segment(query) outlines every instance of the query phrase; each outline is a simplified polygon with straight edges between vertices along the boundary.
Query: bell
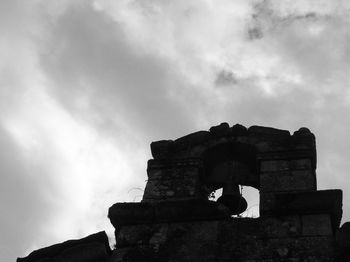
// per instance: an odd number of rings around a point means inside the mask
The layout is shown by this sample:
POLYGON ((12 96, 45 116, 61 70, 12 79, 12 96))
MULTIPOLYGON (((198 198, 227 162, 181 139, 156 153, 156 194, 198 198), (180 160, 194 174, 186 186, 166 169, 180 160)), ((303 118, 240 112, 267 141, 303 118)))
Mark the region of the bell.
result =
POLYGON ((230 209, 231 215, 237 215, 243 212, 247 209, 247 202, 244 197, 240 194, 239 189, 239 185, 237 184, 233 184, 229 183, 231 184, 226 184, 223 188, 223 192, 222 196, 218 198, 217 202, 218 202, 224 205, 230 209))

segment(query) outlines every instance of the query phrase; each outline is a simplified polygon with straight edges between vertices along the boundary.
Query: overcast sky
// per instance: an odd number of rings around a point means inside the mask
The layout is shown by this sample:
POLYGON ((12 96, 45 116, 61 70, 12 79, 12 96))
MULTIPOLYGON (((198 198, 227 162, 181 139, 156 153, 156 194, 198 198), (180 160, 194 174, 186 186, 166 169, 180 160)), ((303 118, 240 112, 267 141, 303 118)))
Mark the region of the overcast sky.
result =
POLYGON ((13 261, 18 256, 24 256, 35 249, 73 238, 78 238, 101 230, 114 231, 107 218, 107 210, 114 202, 139 201, 146 178, 146 161, 151 158, 149 146, 151 141, 176 138, 221 123, 270 126, 294 131, 303 126, 309 127, 316 136, 318 155, 318 189, 344 189, 344 221, 350 220, 350 181, 348 177, 350 148, 350 1, 318 0, 263 1, 259 0, 95 0, 60 0, 0 0, 0 216, 0 255, 2 261, 13 261))

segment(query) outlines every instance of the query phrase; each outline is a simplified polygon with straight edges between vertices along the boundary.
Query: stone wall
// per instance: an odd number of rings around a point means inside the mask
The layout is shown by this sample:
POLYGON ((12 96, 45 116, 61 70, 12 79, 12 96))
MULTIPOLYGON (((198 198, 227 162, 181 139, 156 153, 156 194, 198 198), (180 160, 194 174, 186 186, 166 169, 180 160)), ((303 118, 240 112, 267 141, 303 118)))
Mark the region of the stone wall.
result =
MULTIPOLYGON (((103 256, 92 258, 83 257, 80 261, 143 262, 190 262, 267 261, 348 261, 350 246, 350 227, 347 222, 339 229, 342 213, 342 190, 317 190, 316 175, 316 153, 315 136, 306 128, 301 128, 291 135, 289 131, 257 126, 247 128, 238 124, 230 127, 226 122, 213 127, 208 131, 199 131, 174 140, 163 140, 151 143, 151 148, 153 159, 149 160, 147 170, 148 178, 142 201, 138 203, 117 203, 110 207, 108 217, 115 228, 116 248, 110 255, 107 248, 103 256), (232 216, 244 200, 236 189, 239 185, 250 186, 260 190, 260 217, 254 219, 232 216), (208 198, 213 191, 223 187, 223 196, 216 201, 212 201, 208 198)), ((64 248, 59 252, 46 257, 50 260, 28 260, 31 256, 17 262, 42 261, 60 261, 53 257, 61 256, 64 248)), ((87 251, 80 251, 75 254, 82 254, 87 251)))
POLYGON ((148 180, 141 203, 117 203, 109 209, 109 216, 116 229, 117 250, 113 254, 112 261, 176 261, 180 262, 199 261, 207 262, 216 261, 334 261, 337 253, 336 234, 339 228, 342 212, 342 190, 327 190, 317 191, 316 176, 316 155, 315 136, 306 128, 301 128, 292 135, 288 131, 256 126, 248 128, 238 125, 230 127, 226 122, 207 131, 201 131, 173 140, 162 140, 151 144, 153 159, 148 162, 148 180), (255 219, 249 218, 232 217, 229 208, 221 203, 208 200, 209 194, 214 190, 227 187, 230 183, 254 187, 260 191, 260 217, 255 219))

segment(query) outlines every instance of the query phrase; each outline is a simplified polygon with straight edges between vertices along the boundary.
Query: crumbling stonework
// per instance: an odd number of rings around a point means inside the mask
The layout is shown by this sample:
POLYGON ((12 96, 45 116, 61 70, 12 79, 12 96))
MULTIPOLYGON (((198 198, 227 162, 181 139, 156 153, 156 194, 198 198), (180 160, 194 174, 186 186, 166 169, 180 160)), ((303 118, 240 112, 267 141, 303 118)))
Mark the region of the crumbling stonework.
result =
MULTIPOLYGON (((172 262, 184 262, 195 261, 199 262, 258 261, 347 261, 350 254, 350 232, 348 222, 339 230, 342 213, 342 190, 317 190, 316 175, 316 155, 315 136, 306 128, 301 128, 292 135, 288 131, 256 126, 248 128, 238 124, 230 127, 226 122, 213 127, 208 131, 201 131, 173 140, 162 140, 151 144, 153 159, 149 160, 147 170, 148 178, 142 201, 138 203, 117 203, 110 208, 108 215, 115 229, 116 247, 112 255, 99 260, 78 260, 82 261, 92 261, 131 262, 145 261, 172 262), (237 191, 238 185, 250 186, 260 190, 260 218, 233 217, 232 214, 241 213, 246 207, 244 198, 237 191), (216 201, 207 199, 213 191, 223 187, 223 196, 216 201)), ((25 262, 38 260, 22 260, 25 262)))
POLYGON ((105 262, 109 261, 109 257, 111 256, 111 252, 108 241, 107 235, 103 232, 100 232, 79 240, 71 240, 44 248, 34 251, 28 256, 24 258, 18 258, 16 262, 105 262))

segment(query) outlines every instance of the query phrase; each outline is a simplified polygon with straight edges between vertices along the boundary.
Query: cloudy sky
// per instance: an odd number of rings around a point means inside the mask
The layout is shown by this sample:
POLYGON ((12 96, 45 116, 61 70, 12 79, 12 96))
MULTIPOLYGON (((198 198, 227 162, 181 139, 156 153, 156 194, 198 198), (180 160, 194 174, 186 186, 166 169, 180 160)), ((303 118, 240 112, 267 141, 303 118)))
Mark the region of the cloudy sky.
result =
POLYGON ((24 256, 35 249, 73 238, 78 238, 102 230, 112 234, 113 230, 107 218, 107 210, 114 202, 139 201, 146 178, 146 161, 151 157, 149 147, 150 141, 174 138, 224 122, 235 124, 272 126, 293 132, 303 125, 308 127, 316 134, 318 155, 318 189, 339 188, 344 190, 344 221, 350 220, 350 181, 348 177, 350 148, 350 2, 331 0, 220 0, 117 0, 60 0, 0 0, 0 171, 0 255, 3 261, 13 261, 18 256, 24 256))

